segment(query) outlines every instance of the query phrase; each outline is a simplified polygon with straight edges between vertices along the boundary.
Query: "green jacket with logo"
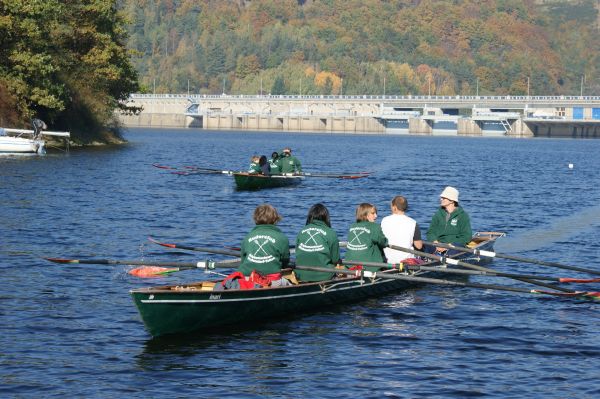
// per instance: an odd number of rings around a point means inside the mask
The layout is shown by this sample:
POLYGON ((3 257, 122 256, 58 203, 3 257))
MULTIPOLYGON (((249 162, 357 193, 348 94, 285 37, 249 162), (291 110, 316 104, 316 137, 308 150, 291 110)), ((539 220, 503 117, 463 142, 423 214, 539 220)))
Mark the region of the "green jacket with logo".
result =
POLYGON ((290 257, 288 238, 283 234, 279 228, 274 225, 256 225, 246 236, 243 240, 241 246, 241 263, 238 270, 247 277, 251 274, 252 270, 256 270, 264 275, 268 274, 279 273, 283 267, 287 267, 290 257))
POLYGON ((284 156, 280 157, 281 173, 285 174, 286 173, 301 173, 302 171, 301 164, 299 159, 291 155, 289 156, 284 156))
POLYGON ((257 163, 251 162, 248 169, 247 173, 254 174, 259 174, 262 172, 261 169, 260 165, 257 163))
MULTIPOLYGON (((316 220, 305 226, 298 234, 296 240, 296 264, 303 266, 310 266, 334 268, 340 258, 339 242, 337 234, 334 230, 326 225, 323 221, 316 220)), ((328 280, 332 278, 335 273, 301 270, 296 269, 295 273, 299 280, 304 281, 319 281, 328 280)))
POLYGON ((281 174, 281 159, 273 160, 272 158, 270 159, 269 160, 269 164, 271 167, 271 174, 281 174))
MULTIPOLYGON (((371 262, 385 262, 385 257, 382 250, 388 245, 388 241, 383 232, 379 224, 367 221, 361 221, 351 225, 348 234, 348 242, 345 257, 346 260, 371 262)), ((370 271, 378 271, 379 267, 364 267, 370 271)))
POLYGON ((464 246, 472 239, 472 233, 470 219, 467 213, 459 206, 450 214, 447 213, 444 208, 439 208, 433 216, 427 233, 427 241, 437 241, 443 243, 456 243, 464 246))

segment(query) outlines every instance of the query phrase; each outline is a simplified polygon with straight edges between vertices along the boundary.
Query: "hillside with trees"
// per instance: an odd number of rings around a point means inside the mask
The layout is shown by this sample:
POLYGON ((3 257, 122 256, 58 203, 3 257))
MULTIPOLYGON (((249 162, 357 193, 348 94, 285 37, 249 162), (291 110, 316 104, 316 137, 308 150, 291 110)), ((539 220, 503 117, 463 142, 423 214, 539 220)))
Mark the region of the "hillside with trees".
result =
POLYGON ((600 49, 597 1, 440 0, 123 0, 123 9, 130 19, 128 46, 136 52, 133 60, 145 91, 158 93, 307 94, 421 94, 444 95, 502 94, 522 95, 527 93, 529 80, 531 95, 579 95, 582 88, 585 94, 600 94, 600 49))
POLYGON ((121 141, 113 113, 131 93, 139 90, 137 73, 131 64, 129 51, 125 48, 126 34, 124 21, 113 0, 71 1, 51 0, 36 1, 24 0, 0 0, 0 127, 30 127, 29 122, 32 117, 42 118, 53 130, 67 130, 72 132, 72 138, 75 143, 110 142, 121 141))

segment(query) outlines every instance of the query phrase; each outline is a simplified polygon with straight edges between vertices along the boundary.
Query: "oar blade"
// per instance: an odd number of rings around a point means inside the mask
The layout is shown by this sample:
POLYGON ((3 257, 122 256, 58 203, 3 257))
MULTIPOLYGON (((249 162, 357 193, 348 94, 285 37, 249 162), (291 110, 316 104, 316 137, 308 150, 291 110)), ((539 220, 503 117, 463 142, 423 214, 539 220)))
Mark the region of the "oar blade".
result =
POLYGON ((170 268, 154 266, 142 266, 129 270, 128 274, 141 278, 153 278, 160 277, 166 274, 178 271, 180 270, 177 268, 170 268))
POLYGON ((177 248, 177 246, 176 244, 166 243, 161 242, 157 240, 150 236, 147 239, 153 243, 166 247, 171 248, 177 248))
POLYGON ((169 170, 177 169, 166 165, 162 165, 157 163, 153 163, 152 166, 161 169, 171 169, 169 170))
POLYGON ((559 278, 559 282, 564 283, 578 283, 582 284, 600 282, 600 278, 585 279, 575 278, 559 278))
POLYGON ((65 264, 74 264, 79 263, 79 260, 74 259, 56 258, 47 258, 47 257, 43 259, 50 261, 51 262, 65 264))

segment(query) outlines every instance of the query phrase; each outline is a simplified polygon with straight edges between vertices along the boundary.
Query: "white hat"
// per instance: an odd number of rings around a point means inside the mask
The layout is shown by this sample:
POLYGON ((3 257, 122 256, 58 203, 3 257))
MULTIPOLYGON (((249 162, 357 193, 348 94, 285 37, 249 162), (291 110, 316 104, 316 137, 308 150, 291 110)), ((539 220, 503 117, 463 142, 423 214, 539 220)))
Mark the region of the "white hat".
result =
POLYGON ((457 202, 458 202, 459 195, 459 191, 455 188, 450 186, 447 186, 440 195, 440 197, 446 198, 452 201, 457 202))

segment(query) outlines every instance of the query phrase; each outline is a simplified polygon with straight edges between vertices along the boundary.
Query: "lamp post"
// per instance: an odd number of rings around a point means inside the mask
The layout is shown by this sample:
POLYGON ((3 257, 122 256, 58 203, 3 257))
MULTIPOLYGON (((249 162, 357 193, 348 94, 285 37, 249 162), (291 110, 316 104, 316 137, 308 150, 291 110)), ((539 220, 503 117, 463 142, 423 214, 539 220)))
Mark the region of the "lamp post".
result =
POLYGON ((476 83, 476 95, 478 98, 479 94, 479 78, 477 78, 476 83))
POLYGON ((530 95, 530 79, 531 78, 527 77, 527 96, 529 99, 530 95))

